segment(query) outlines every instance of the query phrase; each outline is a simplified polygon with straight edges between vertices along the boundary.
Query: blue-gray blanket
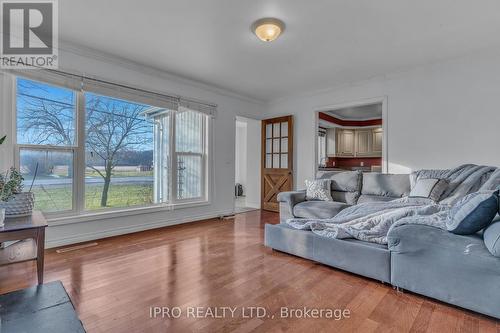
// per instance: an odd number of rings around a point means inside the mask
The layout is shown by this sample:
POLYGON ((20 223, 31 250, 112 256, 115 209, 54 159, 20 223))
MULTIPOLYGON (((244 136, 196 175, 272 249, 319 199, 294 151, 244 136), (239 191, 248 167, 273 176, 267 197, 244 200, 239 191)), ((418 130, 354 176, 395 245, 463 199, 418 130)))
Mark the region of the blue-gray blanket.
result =
POLYGON ((292 218, 286 222, 295 229, 310 230, 315 233, 326 237, 339 239, 352 238, 382 244, 387 244, 387 235, 392 228, 404 224, 424 224, 439 228, 446 229, 446 221, 451 206, 466 195, 477 191, 494 190, 500 186, 500 169, 492 167, 467 164, 448 170, 421 170, 410 174, 412 187, 419 178, 439 178, 448 180, 449 185, 438 203, 425 199, 407 197, 387 202, 372 202, 362 203, 345 209, 331 219, 306 219, 292 218))

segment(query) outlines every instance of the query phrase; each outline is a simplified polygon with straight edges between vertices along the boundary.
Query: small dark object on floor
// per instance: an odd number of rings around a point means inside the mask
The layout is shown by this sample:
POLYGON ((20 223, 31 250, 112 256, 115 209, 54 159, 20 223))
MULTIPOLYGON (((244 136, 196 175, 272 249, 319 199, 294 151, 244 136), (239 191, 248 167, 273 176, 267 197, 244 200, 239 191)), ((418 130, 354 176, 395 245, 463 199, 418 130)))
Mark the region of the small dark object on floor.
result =
POLYGON ((0 296, 0 332, 35 332, 39 333, 46 332, 50 333, 85 332, 82 324, 78 317, 67 293, 60 281, 53 282, 8 293, 0 296))
POLYGON ((235 195, 236 197, 240 197, 243 196, 243 186, 241 184, 237 183, 235 186, 235 195))

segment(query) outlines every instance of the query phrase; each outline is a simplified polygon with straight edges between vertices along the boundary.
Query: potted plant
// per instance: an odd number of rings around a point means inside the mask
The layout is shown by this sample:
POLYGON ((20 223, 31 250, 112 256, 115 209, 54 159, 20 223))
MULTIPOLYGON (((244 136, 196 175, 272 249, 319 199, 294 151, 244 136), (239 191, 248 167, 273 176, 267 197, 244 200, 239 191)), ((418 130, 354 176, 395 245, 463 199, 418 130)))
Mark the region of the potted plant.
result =
MULTIPOLYGON (((13 167, 4 175, 0 173, 0 218, 12 216, 22 216, 31 215, 34 205, 34 195, 31 191, 23 192, 23 183, 24 179, 20 172, 13 167)), ((5 136, 0 139, 0 145, 5 141, 5 136)), ((0 219, 0 224, 3 224, 3 219, 0 219)), ((35 172, 35 178, 36 176, 36 171, 35 172)))

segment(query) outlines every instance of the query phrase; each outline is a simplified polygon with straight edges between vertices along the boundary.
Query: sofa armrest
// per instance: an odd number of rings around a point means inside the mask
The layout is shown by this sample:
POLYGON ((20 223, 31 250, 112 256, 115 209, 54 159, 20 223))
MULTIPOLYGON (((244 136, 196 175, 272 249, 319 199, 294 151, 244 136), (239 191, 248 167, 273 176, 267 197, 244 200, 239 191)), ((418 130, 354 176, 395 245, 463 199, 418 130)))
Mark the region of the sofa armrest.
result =
POLYGON ((295 205, 306 200, 306 190, 301 190, 303 191, 298 191, 282 192, 277 195, 277 201, 279 202, 280 210, 280 223, 286 223, 286 220, 294 217, 293 213, 293 209, 295 205))

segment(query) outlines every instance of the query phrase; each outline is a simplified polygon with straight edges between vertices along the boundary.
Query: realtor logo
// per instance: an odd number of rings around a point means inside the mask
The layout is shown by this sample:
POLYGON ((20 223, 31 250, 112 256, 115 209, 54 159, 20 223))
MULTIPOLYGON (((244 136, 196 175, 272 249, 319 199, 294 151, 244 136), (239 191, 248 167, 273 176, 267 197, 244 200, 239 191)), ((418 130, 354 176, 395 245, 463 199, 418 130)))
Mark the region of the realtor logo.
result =
POLYGON ((58 61, 58 31, 57 0, 36 0, 26 1, 2 0, 0 2, 2 23, 1 24, 1 43, 0 58, 1 56, 0 68, 20 68, 24 69, 41 67, 44 68, 57 68, 58 61))

